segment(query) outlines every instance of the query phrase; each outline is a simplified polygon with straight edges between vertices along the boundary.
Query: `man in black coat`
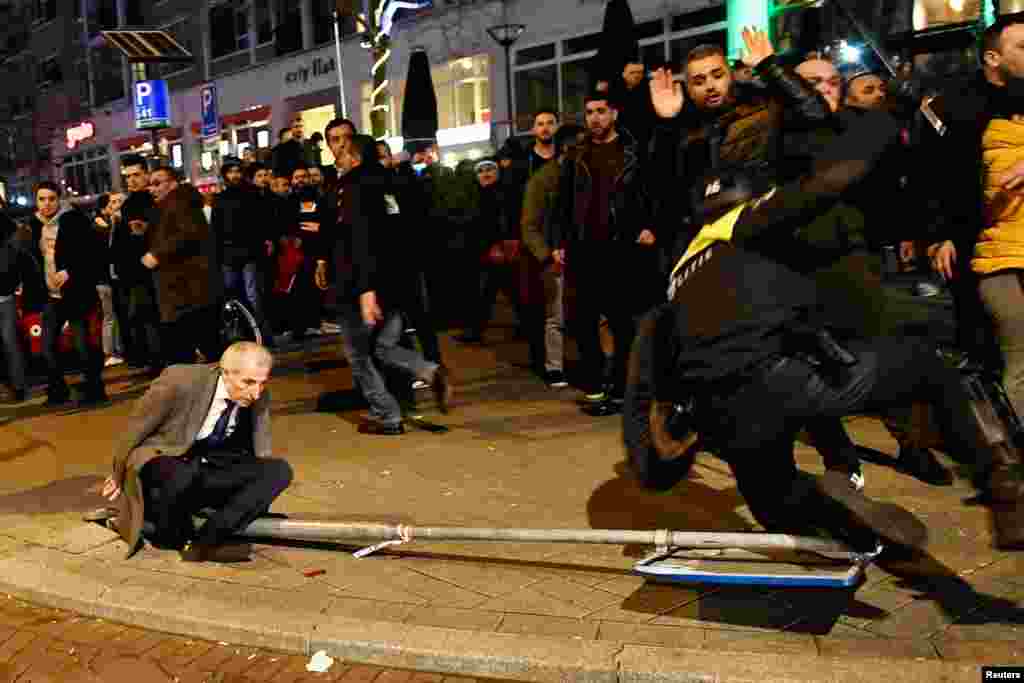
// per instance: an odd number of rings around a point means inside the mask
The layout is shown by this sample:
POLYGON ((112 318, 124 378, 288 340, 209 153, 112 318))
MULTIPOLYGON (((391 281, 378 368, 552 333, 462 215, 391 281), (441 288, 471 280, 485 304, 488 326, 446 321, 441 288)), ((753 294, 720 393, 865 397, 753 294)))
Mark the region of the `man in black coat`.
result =
POLYGON ((596 91, 587 96, 585 103, 588 136, 575 160, 562 166, 559 216, 563 226, 560 231, 565 238, 567 267, 575 274, 577 290, 576 311, 577 341, 582 359, 585 400, 590 403, 586 411, 594 417, 619 413, 623 396, 627 361, 635 330, 634 318, 658 303, 659 289, 654 227, 642 181, 641 160, 634 140, 626 130, 618 131, 616 106, 605 93, 596 91), (614 369, 610 386, 604 386, 605 358, 600 346, 599 317, 606 315, 615 340, 614 369))
POLYGON ((266 319, 259 263, 266 246, 265 224, 270 216, 259 212, 265 206, 258 192, 243 182, 243 172, 241 162, 235 158, 227 158, 220 169, 226 187, 216 197, 211 216, 211 231, 216 242, 218 258, 224 281, 225 295, 230 296, 239 296, 245 300, 261 329, 265 344, 272 345, 273 339, 266 319))
POLYGON ((60 188, 53 182, 43 181, 35 188, 36 211, 30 222, 32 231, 32 245, 37 261, 43 264, 48 297, 43 313, 43 354, 48 370, 47 406, 59 406, 69 402, 70 395, 58 355, 59 340, 65 323, 70 325, 74 333, 76 346, 84 364, 85 382, 80 404, 89 405, 108 401, 102 379, 104 358, 101 348, 90 340, 89 317, 100 305, 96 287, 100 277, 99 269, 102 265, 100 247, 88 218, 75 208, 60 208, 60 188))
POLYGON ((343 347, 352 368, 354 380, 370 405, 370 419, 361 428, 364 432, 383 435, 398 435, 404 432, 400 404, 389 391, 373 359, 431 385, 443 413, 448 411, 452 392, 447 368, 398 345, 404 326, 400 305, 408 295, 403 289, 409 286, 408 269, 401 266, 395 209, 392 182, 377 160, 376 142, 369 136, 356 136, 350 140, 341 132, 339 120, 326 126, 327 140, 339 168, 338 186, 324 203, 335 216, 329 253, 321 253, 317 259, 316 282, 320 289, 327 289, 329 258, 333 263, 343 347))
POLYGON ((17 288, 22 287, 23 307, 27 310, 33 310, 34 300, 40 298, 42 286, 41 270, 37 267, 19 238, 17 224, 5 213, 0 212, 0 351, 6 359, 7 379, 12 387, 14 403, 24 401, 26 397, 26 361, 19 341, 16 296, 17 288))

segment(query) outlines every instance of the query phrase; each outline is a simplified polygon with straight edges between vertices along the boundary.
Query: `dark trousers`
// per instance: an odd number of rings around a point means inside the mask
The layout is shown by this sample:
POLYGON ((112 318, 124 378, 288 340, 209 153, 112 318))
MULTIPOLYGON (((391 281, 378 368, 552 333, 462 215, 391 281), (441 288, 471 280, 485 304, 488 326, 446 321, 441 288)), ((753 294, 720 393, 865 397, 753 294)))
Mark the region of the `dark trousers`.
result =
POLYGON ((929 345, 905 338, 887 337, 847 346, 860 360, 839 382, 831 383, 806 362, 795 358, 773 359, 752 372, 748 382, 726 396, 710 399, 702 416, 702 432, 706 423, 719 454, 731 465, 740 490, 756 519, 768 530, 792 533, 807 533, 816 521, 805 492, 801 488, 793 453, 796 434, 806 424, 817 419, 837 419, 850 414, 883 410, 915 401, 929 402, 937 413, 951 456, 987 469, 990 449, 980 441, 980 434, 970 414, 969 401, 956 372, 946 367, 929 345))
POLYGON ((262 285, 262 278, 256 262, 252 262, 235 267, 225 265, 222 269, 224 279, 225 295, 229 297, 236 296, 246 302, 260 327, 261 334, 271 343, 273 336, 267 322, 262 285))
POLYGON ((290 292, 275 295, 276 301, 276 319, 282 331, 291 332, 294 340, 305 337, 305 331, 310 328, 319 328, 321 324, 320 313, 324 293, 315 286, 315 265, 308 257, 297 272, 290 292))
POLYGON ((84 365, 85 387, 87 394, 101 393, 103 389, 102 373, 104 362, 102 347, 89 343, 89 337, 87 313, 70 312, 64 299, 50 298, 44 308, 42 315, 43 334, 42 345, 42 354, 47 366, 48 378, 47 394, 50 398, 61 399, 66 398, 69 394, 59 356, 59 341, 65 322, 72 328, 75 348, 84 365))
POLYGON ((194 363, 196 358, 195 352, 198 348, 209 362, 216 362, 220 357, 222 350, 219 309, 215 306, 208 306, 180 315, 176 320, 163 323, 162 329, 161 345, 166 365, 194 363))
POLYGON ((441 363, 441 355, 437 333, 437 328, 427 289, 425 274, 421 272, 414 279, 411 295, 403 312, 407 318, 409 323, 415 330, 425 358, 429 361, 435 363, 441 363))
POLYGON ((481 334, 492 318, 494 305, 499 292, 504 292, 506 296, 514 305, 520 326, 524 323, 518 288, 518 265, 512 264, 492 265, 488 264, 481 267, 479 278, 475 311, 471 320, 470 330, 474 334, 481 334))
POLYGON ((605 357, 600 344, 600 318, 602 314, 607 318, 614 340, 613 366, 610 380, 612 397, 623 397, 629 355, 636 332, 636 317, 648 309, 653 299, 647 283, 652 273, 639 272, 637 248, 632 245, 621 245, 617 241, 595 245, 583 244, 569 252, 569 267, 573 269, 576 277, 575 334, 581 358, 583 389, 587 391, 598 391, 605 382, 605 357))
POLYGON ((18 336, 16 302, 13 294, 6 297, 0 297, 0 354, 0 358, 6 359, 7 377, 14 389, 23 392, 26 388, 26 363, 18 336))
POLYGON ((204 455, 191 453, 179 458, 166 456, 155 457, 142 468, 140 476, 144 494, 146 520, 154 524, 153 543, 160 547, 179 549, 189 540, 208 546, 218 545, 246 527, 269 507, 294 478, 291 466, 284 459, 264 458, 213 450, 204 455), (214 512, 198 531, 194 530, 191 516, 203 508, 213 508, 214 512))
POLYGON ((113 307, 115 316, 118 322, 118 331, 120 335, 125 359, 134 362, 139 362, 140 355, 137 350, 129 319, 129 309, 130 305, 129 288, 118 278, 114 278, 111 282, 113 307))

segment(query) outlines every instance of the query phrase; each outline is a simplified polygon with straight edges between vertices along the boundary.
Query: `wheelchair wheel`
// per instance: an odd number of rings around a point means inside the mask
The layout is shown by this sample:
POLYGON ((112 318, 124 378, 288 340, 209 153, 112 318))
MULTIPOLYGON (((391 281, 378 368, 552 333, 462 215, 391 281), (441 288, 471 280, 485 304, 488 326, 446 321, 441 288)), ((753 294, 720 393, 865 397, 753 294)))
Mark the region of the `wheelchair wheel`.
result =
POLYGON ((225 348, 233 343, 241 341, 248 341, 263 344, 264 340, 259 326, 253 314, 248 310, 244 304, 236 299, 229 299, 224 303, 221 313, 221 340, 225 348))

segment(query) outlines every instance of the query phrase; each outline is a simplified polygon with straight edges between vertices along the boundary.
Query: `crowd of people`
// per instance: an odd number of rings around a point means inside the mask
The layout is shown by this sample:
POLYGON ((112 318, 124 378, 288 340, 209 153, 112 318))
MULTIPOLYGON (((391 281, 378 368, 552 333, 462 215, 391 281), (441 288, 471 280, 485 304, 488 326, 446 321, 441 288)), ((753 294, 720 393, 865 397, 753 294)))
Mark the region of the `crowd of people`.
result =
MULTIPOLYGON (((430 145, 403 159, 343 118, 329 122, 322 136, 335 162, 321 167, 319 140, 305 141, 300 117, 274 150, 270 167, 249 158, 222 164, 223 188, 210 205, 170 167, 148 170, 142 159, 123 159, 128 194, 103 199, 93 227, 80 212, 61 208, 59 186, 40 183, 26 250, 5 239, 0 299, 8 311, 14 286, 41 302, 50 405, 69 400, 53 340, 65 321, 76 330, 85 371, 83 402, 104 401, 102 366, 126 354, 158 376, 166 366, 220 357, 216 315, 226 292, 246 302, 271 349, 282 331, 298 339, 323 329, 325 293, 332 289, 336 327, 355 382, 371 407, 364 431, 389 436, 403 433, 402 392, 414 382, 431 387, 443 411, 451 404, 452 382, 435 337, 449 309, 458 309, 466 344, 483 343, 498 291, 511 298, 536 371, 552 387, 567 386, 564 363, 567 311, 581 360, 575 379, 588 415, 599 417, 623 413, 627 445, 642 480, 656 487, 685 475, 689 460, 664 461, 649 454, 673 449, 679 435, 668 427, 682 419, 730 464, 756 517, 769 529, 801 532, 816 524, 864 548, 893 517, 892 508, 834 504, 865 486, 858 453, 840 418, 863 409, 879 412, 899 444, 898 467, 929 484, 949 485, 953 476, 930 452, 910 409, 914 402, 934 403, 948 450, 977 466, 976 483, 997 512, 1000 545, 1022 544, 1022 489, 1015 448, 979 441, 962 386, 932 351, 932 340, 911 338, 889 305, 882 283, 882 249, 895 246, 904 261, 929 264, 954 288, 962 347, 988 361, 984 338, 995 339, 1011 404, 1024 411, 1024 360, 1020 329, 1020 186, 1024 185, 1024 88, 1024 22, 1004 17, 985 33, 980 75, 922 102, 868 70, 842 71, 820 54, 787 64, 762 32, 746 31, 743 61, 732 64, 714 44, 692 49, 678 78, 662 67, 647 79, 638 58, 585 96, 584 127, 562 122, 554 109, 535 111, 530 145, 508 141, 495 156, 445 168, 430 145), (794 467, 793 441, 805 429, 831 474, 821 481, 806 478, 794 467), (103 351, 88 345, 87 314, 100 305, 104 320, 103 351), (423 352, 401 344, 406 328, 415 327, 423 352), (117 317, 120 340, 106 324, 117 317)), ((23 364, 4 333, 16 398, 24 398, 23 364)))

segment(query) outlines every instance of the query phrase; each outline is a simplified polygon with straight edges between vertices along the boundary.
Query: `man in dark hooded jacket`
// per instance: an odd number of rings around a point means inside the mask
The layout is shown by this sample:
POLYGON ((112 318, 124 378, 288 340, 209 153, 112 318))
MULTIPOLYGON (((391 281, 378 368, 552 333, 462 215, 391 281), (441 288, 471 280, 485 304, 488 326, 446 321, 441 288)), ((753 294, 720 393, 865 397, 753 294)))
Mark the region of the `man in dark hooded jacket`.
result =
POLYGON ((374 360, 408 374, 431 385, 443 412, 448 412, 452 393, 448 370, 442 365, 428 361, 419 354, 398 345, 405 326, 400 307, 409 294, 403 290, 411 284, 410 269, 402 267, 400 240, 396 237, 395 204, 393 181, 379 164, 375 139, 360 134, 349 139, 340 132, 341 120, 328 123, 325 132, 339 171, 337 187, 330 188, 323 204, 334 213, 334 222, 323 252, 317 255, 316 285, 323 290, 328 287, 329 261, 333 267, 343 348, 352 368, 354 381, 370 405, 370 418, 361 428, 363 432, 380 435, 401 435, 404 431, 400 405, 388 388, 374 360))

